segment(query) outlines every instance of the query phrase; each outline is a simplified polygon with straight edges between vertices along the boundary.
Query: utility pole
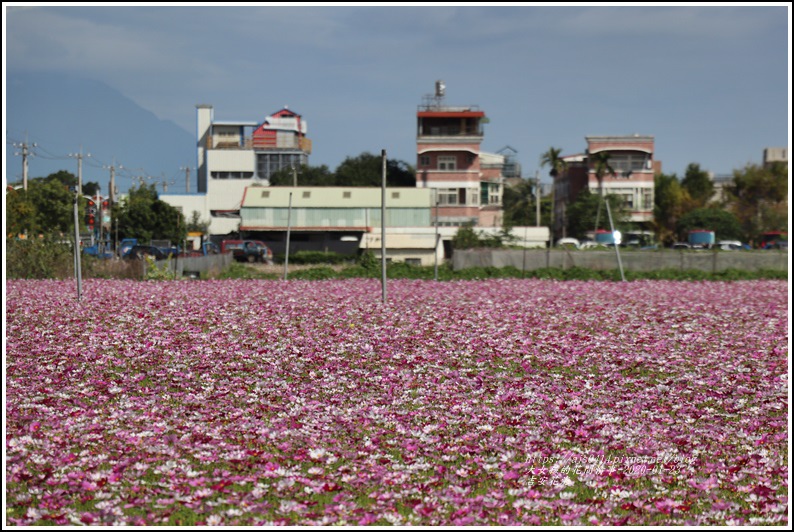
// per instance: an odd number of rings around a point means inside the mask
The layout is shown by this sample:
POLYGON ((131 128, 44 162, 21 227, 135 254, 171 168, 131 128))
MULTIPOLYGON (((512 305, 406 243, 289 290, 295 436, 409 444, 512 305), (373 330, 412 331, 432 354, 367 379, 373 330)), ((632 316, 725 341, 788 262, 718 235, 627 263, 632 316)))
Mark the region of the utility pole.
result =
POLYGON ((292 191, 289 194, 288 215, 287 226, 286 241, 285 252, 284 275, 284 280, 287 281, 288 271, 289 249, 290 243, 291 221, 292 197, 292 191))
POLYGON ((386 171, 387 165, 386 150, 382 149, 382 177, 381 230, 382 280, 382 303, 386 305, 387 297, 387 293, 386 280, 387 276, 386 267, 386 231, 385 227, 386 223, 386 213, 385 209, 386 195, 386 171))
POLYGON ((187 166, 185 167, 180 167, 180 170, 184 170, 185 171, 186 185, 186 193, 189 193, 190 188, 189 184, 190 178, 190 172, 191 168, 187 166))
POLYGON ((535 180, 536 186, 535 190, 536 194, 536 227, 540 227, 540 202, 541 198, 540 185, 539 171, 536 169, 535 180))
POLYGON ((74 251, 74 263, 77 292, 77 298, 78 304, 81 300, 82 292, 81 267, 81 244, 79 226, 78 203, 78 199, 80 194, 79 189, 75 189, 75 193, 73 203, 75 236, 74 251))
POLYGON ((114 164, 103 168, 110 170, 110 177, 108 197, 111 205, 116 202, 116 196, 117 192, 115 182, 115 173, 117 169, 122 169, 124 168, 121 164, 116 167, 114 162, 114 164))
POLYGON ((82 161, 83 157, 91 157, 91 154, 89 153, 84 156, 82 153, 82 146, 79 153, 67 155, 71 158, 76 158, 78 162, 78 176, 77 174, 78 182, 78 194, 82 194, 82 161))
POLYGON ((30 147, 37 147, 37 143, 33 143, 32 146, 28 146, 27 141, 20 144, 13 143, 13 146, 20 149, 21 151, 14 154, 22 156, 22 165, 23 187, 24 190, 27 191, 28 185, 28 156, 33 155, 30 151, 30 147))
POLYGON ((434 189, 436 198, 435 205, 435 240, 434 255, 435 259, 434 268, 434 280, 438 282, 438 255, 439 233, 439 227, 438 214, 439 210, 438 189, 434 189))

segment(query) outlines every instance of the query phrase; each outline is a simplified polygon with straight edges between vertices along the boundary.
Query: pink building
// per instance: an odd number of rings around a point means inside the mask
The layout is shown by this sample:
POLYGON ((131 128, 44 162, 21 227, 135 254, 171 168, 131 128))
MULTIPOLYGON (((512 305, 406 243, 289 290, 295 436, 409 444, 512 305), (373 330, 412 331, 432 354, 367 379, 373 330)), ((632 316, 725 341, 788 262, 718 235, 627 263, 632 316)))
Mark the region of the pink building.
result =
POLYGON ((568 170, 554 178, 554 202, 555 226, 553 230, 555 237, 562 236, 567 205, 574 201, 583 188, 594 194, 615 195, 621 197, 630 214, 630 220, 641 227, 647 226, 653 219, 654 197, 654 176, 661 171, 661 162, 654 158, 654 137, 635 135, 625 136, 586 136, 587 148, 585 153, 562 157, 568 164, 568 170), (608 164, 614 169, 614 174, 604 176, 600 184, 596 173, 593 155, 606 151, 609 155, 608 164))
POLYGON ((441 226, 459 226, 467 224, 483 227, 499 227, 502 223, 503 156, 481 152, 480 146, 483 139, 483 126, 486 114, 475 106, 449 106, 444 103, 444 84, 437 81, 435 95, 426 97, 424 104, 419 107, 417 114, 417 187, 433 189, 433 196, 439 208, 433 210, 433 219, 441 226))

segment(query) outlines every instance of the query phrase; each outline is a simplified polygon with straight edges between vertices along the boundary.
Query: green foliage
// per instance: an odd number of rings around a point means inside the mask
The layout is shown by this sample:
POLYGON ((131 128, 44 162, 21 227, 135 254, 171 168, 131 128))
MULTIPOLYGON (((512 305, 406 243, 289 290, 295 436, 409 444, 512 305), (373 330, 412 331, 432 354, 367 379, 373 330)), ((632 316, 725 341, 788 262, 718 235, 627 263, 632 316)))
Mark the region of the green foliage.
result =
POLYGON ((289 261, 295 264, 340 264, 352 260, 353 257, 334 252, 312 251, 302 250, 290 254, 289 261))
POLYGON ((610 153, 605 151, 601 151, 590 156, 599 186, 599 195, 603 195, 603 178, 607 175, 614 175, 615 171, 609 162, 610 157, 610 153))
POLYGON ((733 182, 730 192, 734 199, 731 209, 738 219, 743 230, 747 241, 756 241, 761 233, 769 231, 780 230, 785 231, 788 225, 788 207, 786 202, 788 195, 788 167, 780 163, 776 163, 767 168, 749 163, 744 169, 734 171, 733 182))
MULTIPOLYGON (((348 157, 338 166, 335 173, 337 186, 361 186, 376 187, 382 185, 383 164, 381 156, 365 152, 356 157, 348 157)), ((390 187, 416 187, 416 182, 415 170, 405 162, 394 160, 386 159, 386 184, 390 187)))
POLYGON ((377 258, 373 252, 366 250, 360 256, 358 261, 358 265, 366 271, 374 271, 381 267, 381 261, 377 258))
POLYGON ((200 232, 203 234, 207 234, 209 229, 210 222, 208 221, 201 220, 201 215, 199 211, 195 210, 191 214, 191 218, 189 222, 187 222, 186 227, 186 232, 200 232))
POLYGON ((546 152, 541 155, 541 167, 549 166, 550 170, 549 175, 555 177, 565 172, 568 166, 566 161, 561 156, 562 149, 558 148, 550 147, 546 152))
POLYGON ((513 240, 513 238, 506 229, 503 229, 500 234, 492 235, 475 231, 471 223, 458 228, 452 240, 452 245, 453 249, 497 248, 504 247, 507 241, 513 240))
POLYGON ((291 168, 284 168, 273 173, 269 179, 271 186, 292 186, 297 181, 297 186, 336 186, 335 176, 326 165, 314 166, 302 165, 294 170, 291 168))
POLYGON ((12 239, 6 239, 6 254, 5 259, 6 277, 10 279, 65 279, 74 276, 74 258, 71 244, 59 242, 54 238, 29 238, 24 240, 12 239))
POLYGON ((118 221, 118 231, 119 239, 128 238, 136 238, 141 242, 148 242, 153 239, 169 240, 173 242, 182 242, 186 237, 186 226, 183 216, 178 210, 167 203, 159 199, 154 185, 130 188, 126 201, 122 204, 117 206, 115 214, 118 221))
MULTIPOLYGON (((380 187, 382 183, 382 156, 365 152, 356 157, 347 157, 333 173, 324 165, 317 167, 302 165, 299 169, 285 168, 270 175, 270 186, 292 186, 297 181, 298 186, 380 187)), ((415 170, 406 162, 387 158, 386 165, 387 187, 416 187, 416 182, 415 170)))
POLYGON ((717 240, 739 240, 743 239, 743 232, 740 224, 735 215, 723 209, 707 208, 700 208, 689 212, 682 216, 676 225, 676 230, 683 241, 685 236, 690 230, 699 229, 705 229, 714 231, 717 240))
POLYGON ((6 237, 13 237, 24 233, 33 234, 33 230, 35 226, 36 210, 35 206, 30 200, 26 191, 22 189, 9 188, 6 193, 5 215, 6 217, 6 237))
MULTIPOLYGON (((609 228, 609 219, 601 197, 585 189, 580 192, 575 200, 566 209, 565 219, 568 235, 578 239, 584 239, 587 232, 595 229, 598 221, 598 229, 609 228)), ((619 196, 609 195, 605 198, 609 203, 615 229, 623 231, 628 230, 628 214, 623 201, 619 196)))
POLYGON ((687 168, 683 179, 681 183, 682 188, 688 193, 693 202, 692 208, 700 208, 704 207, 708 204, 714 193, 714 184, 712 180, 709 176, 708 172, 701 170, 699 165, 695 163, 690 163, 687 168))
POLYGON ((657 174, 654 179, 654 229, 659 240, 663 245, 668 246, 681 239, 677 234, 676 225, 685 212, 690 200, 689 194, 681 185, 676 175, 657 174))
POLYGON ((176 274, 171 265, 170 261, 158 267, 155 260, 151 257, 145 255, 144 259, 146 264, 145 271, 145 280, 149 281, 176 280, 176 274))
MULTIPOLYGON (((537 221, 536 208, 536 188, 534 182, 529 180, 522 180, 519 184, 505 187, 503 195, 504 225, 509 227, 522 226, 535 226, 537 221)), ((551 198, 545 198, 541 197, 541 209, 540 226, 548 226, 551 224, 551 198)))
POLYGON ((28 184, 27 199, 35 212, 33 219, 28 228, 31 232, 41 234, 62 233, 67 234, 74 231, 74 194, 69 191, 67 187, 56 180, 33 180, 28 184))

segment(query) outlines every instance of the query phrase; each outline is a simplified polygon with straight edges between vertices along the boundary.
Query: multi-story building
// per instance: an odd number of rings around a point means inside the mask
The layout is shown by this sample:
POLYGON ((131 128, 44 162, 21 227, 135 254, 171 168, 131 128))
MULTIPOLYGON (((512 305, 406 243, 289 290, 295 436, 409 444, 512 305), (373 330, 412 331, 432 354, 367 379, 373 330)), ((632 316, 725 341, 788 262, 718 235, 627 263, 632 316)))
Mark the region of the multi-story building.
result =
POLYGON ((449 106, 444 103, 444 84, 438 81, 435 96, 427 96, 417 112, 417 187, 432 189, 434 197, 438 204, 437 222, 441 226, 460 226, 468 224, 483 227, 502 226, 502 204, 504 155, 485 154, 479 149, 484 137, 483 126, 486 116, 477 106, 449 106))
POLYGON ((566 221, 565 216, 567 205, 574 201, 582 190, 586 189, 595 194, 614 195, 621 197, 629 214, 629 220, 637 224, 639 228, 645 228, 653 219, 654 195, 654 175, 661 172, 661 162, 654 158, 654 137, 634 134, 626 136, 586 136, 587 148, 585 153, 562 157, 568 164, 568 170, 554 177, 554 224, 553 233, 557 238, 563 235, 566 221), (604 152, 609 154, 608 163, 615 173, 606 175, 599 181, 593 155, 604 152))
POLYGON ((270 176, 275 172, 287 168, 298 168, 302 165, 308 165, 308 157, 311 152, 311 142, 307 137, 307 122, 298 114, 286 107, 266 117, 262 122, 246 121, 215 121, 213 106, 201 104, 197 106, 197 194, 178 194, 162 195, 161 199, 181 209, 189 220, 193 211, 199 211, 202 220, 210 221, 210 234, 226 234, 238 231, 240 221, 239 210, 246 187, 256 184, 268 185, 270 176))
POLYGON ((788 165, 787 148, 785 147, 768 147, 763 150, 763 166, 767 168, 775 163, 781 163, 784 165, 788 165))

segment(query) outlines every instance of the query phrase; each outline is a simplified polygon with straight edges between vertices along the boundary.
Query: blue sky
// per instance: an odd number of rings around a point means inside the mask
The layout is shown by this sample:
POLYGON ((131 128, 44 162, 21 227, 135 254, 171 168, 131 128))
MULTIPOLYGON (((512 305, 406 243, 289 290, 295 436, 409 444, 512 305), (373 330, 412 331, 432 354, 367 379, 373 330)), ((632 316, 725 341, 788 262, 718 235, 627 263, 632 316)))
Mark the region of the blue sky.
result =
MULTIPOLYGON (((496 152, 508 145, 516 150, 525 176, 534 176, 542 152, 553 146, 568 154, 583 152, 587 135, 653 134, 664 172, 682 174, 692 161, 719 175, 761 160, 764 147, 790 145, 790 4, 702 5, 605 7, 596 5, 532 6, 523 4, 485 5, 250 5, 117 7, 113 6, 21 7, 4 4, 4 68, 83 76, 106 83, 165 121, 170 120, 195 135, 196 103, 213 104, 216 120, 258 121, 286 105, 305 117, 314 149, 309 164, 335 168, 346 157, 386 149, 388 157, 415 164, 416 109, 438 80, 444 80, 448 105, 478 105, 488 116, 482 150, 496 152)), ((7 135, 19 134, 4 119, 7 135)), ((153 174, 173 169, 150 169, 153 174)))

